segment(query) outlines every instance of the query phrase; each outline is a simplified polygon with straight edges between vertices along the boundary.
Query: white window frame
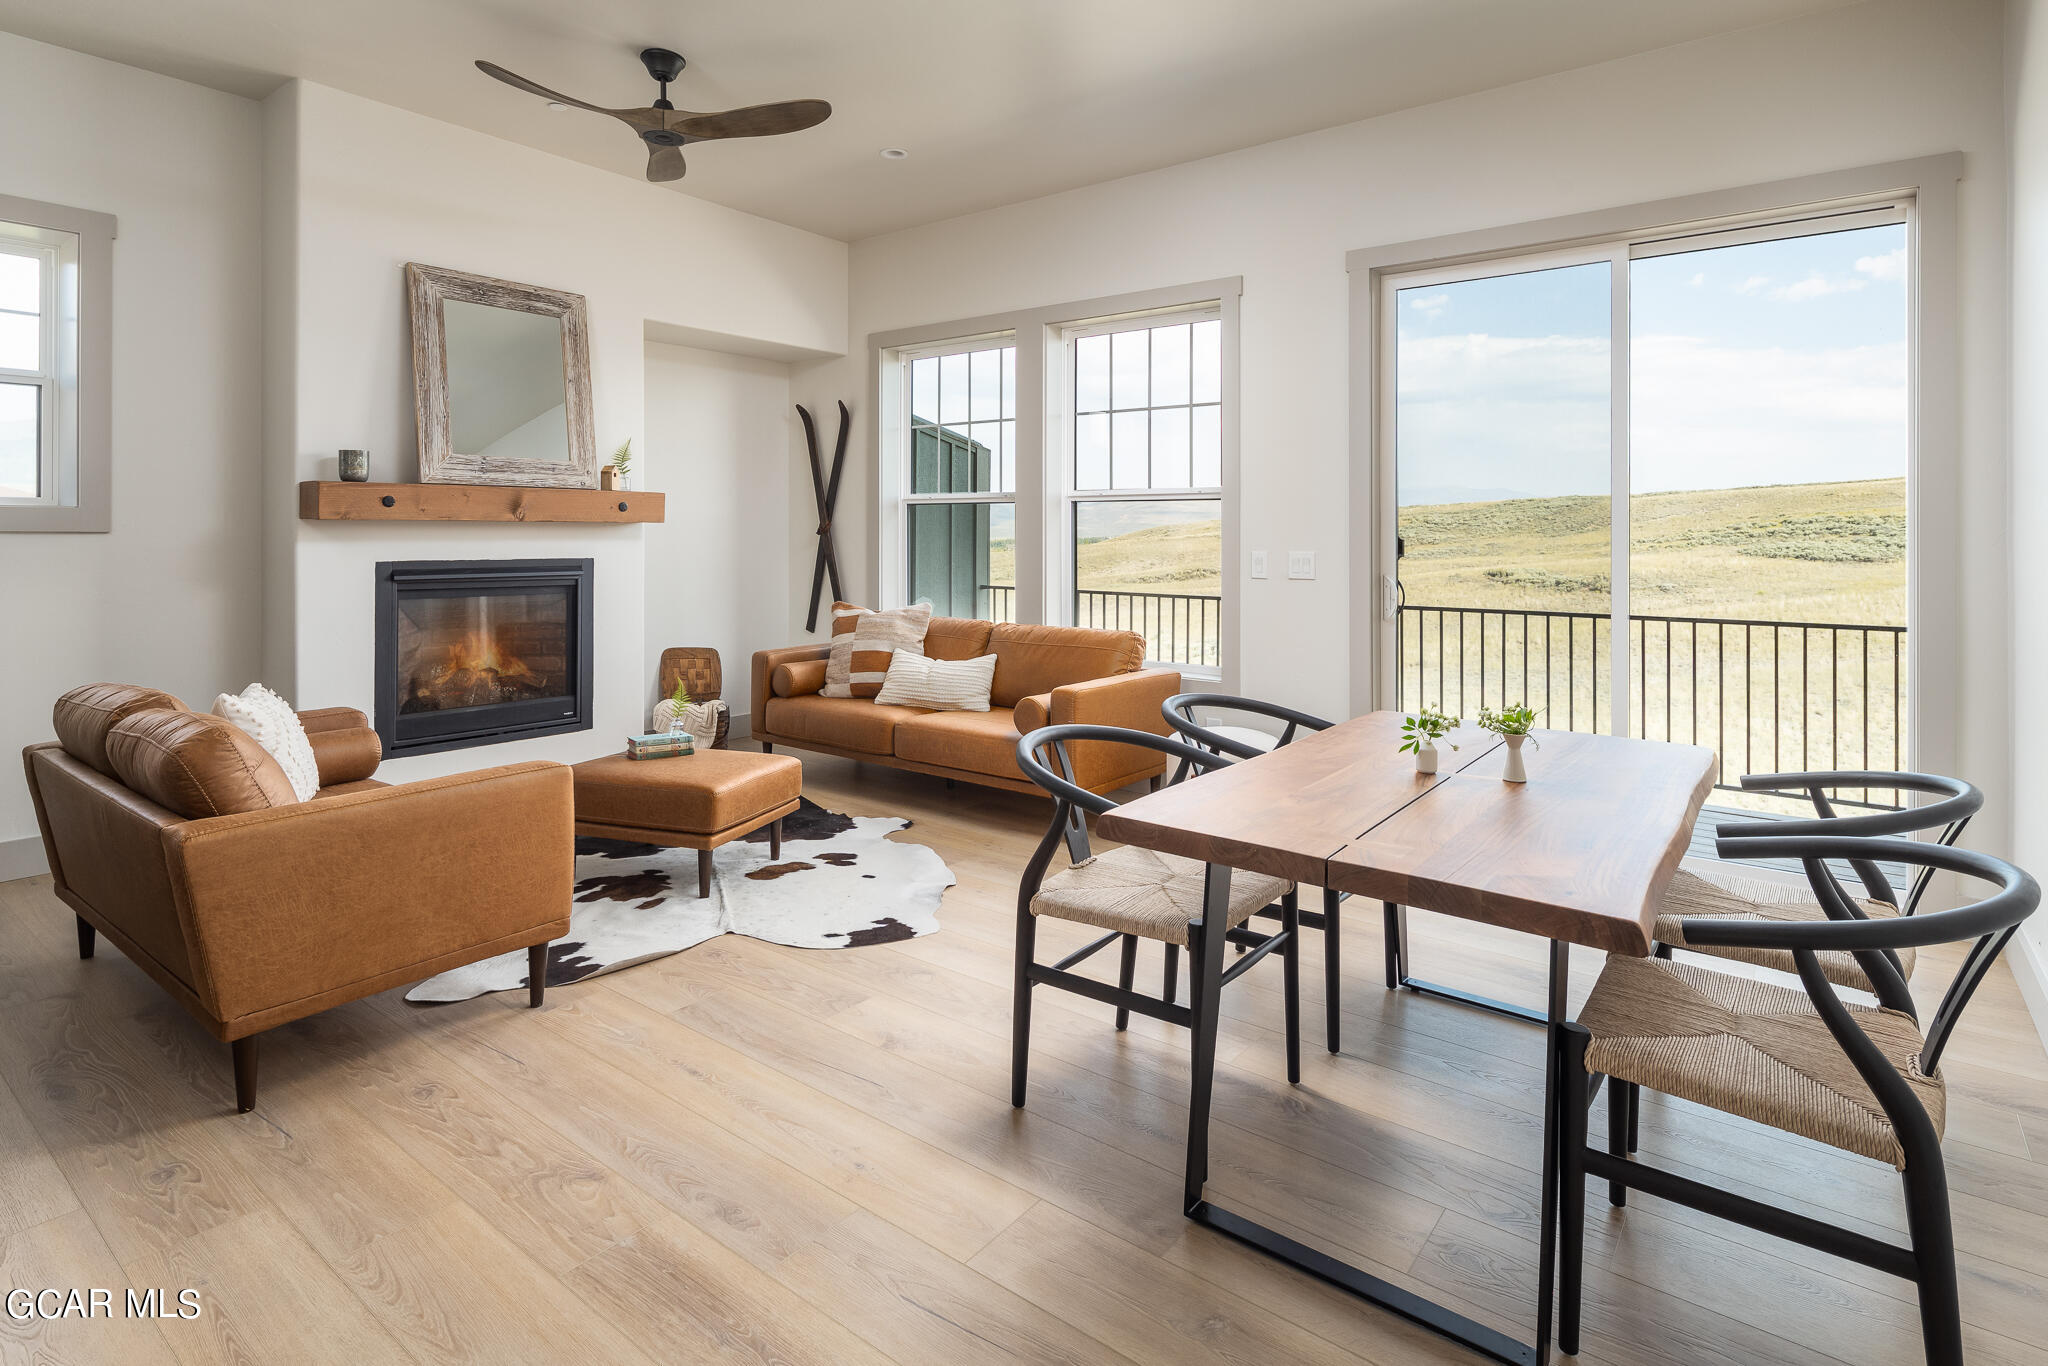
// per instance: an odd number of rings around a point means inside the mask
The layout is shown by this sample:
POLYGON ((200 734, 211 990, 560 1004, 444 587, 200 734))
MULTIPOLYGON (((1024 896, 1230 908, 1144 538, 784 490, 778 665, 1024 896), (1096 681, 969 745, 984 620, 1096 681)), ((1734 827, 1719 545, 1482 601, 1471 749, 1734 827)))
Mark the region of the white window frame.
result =
MULTIPOLYGON (((1370 529, 1368 553, 1353 555, 1352 698, 1357 712, 1395 704, 1398 662, 1392 647, 1396 573, 1393 396, 1387 374, 1393 339, 1388 313, 1395 292, 1434 279, 1488 275, 1487 263, 1514 260, 1559 265, 1607 257, 1623 272, 1632 258, 1861 226, 1861 215, 1888 212, 1907 225, 1908 265, 1908 675, 1912 682, 1902 764, 1929 771, 1955 772, 1958 742, 1960 619, 1958 468, 1960 421, 1956 351, 1956 183, 1964 171, 1960 152, 1347 253, 1351 288, 1353 525, 1370 529)), ((1627 497, 1616 496, 1613 613, 1626 627, 1627 497)), ((1616 384, 1612 439, 1618 469, 1624 473, 1629 427, 1625 384, 1616 384)), ((1626 290, 1615 292, 1613 337, 1629 337, 1626 290)), ((1625 689, 1613 696, 1612 726, 1626 734, 1630 705, 1625 689)), ((1613 364, 1626 368, 1629 349, 1617 343, 1613 364)))
MULTIPOLYGON (((922 494, 911 492, 913 481, 911 466, 914 456, 911 439, 912 397, 912 368, 915 361, 1017 346, 1014 334, 998 332, 899 349, 896 359, 898 392, 895 398, 901 415, 890 454, 884 459, 897 465, 895 474, 900 523, 907 529, 900 535, 899 585, 907 585, 909 544, 907 534, 908 508, 919 505, 1015 505, 1016 471, 1012 470, 1012 490, 977 493, 950 492, 922 494)), ((900 605, 908 586, 899 586, 897 597, 887 599, 888 605, 900 605)), ((1022 401, 1020 393, 1015 406, 1019 416, 1008 421, 1021 423, 1022 401)), ((933 424, 941 425, 934 414, 933 424)), ((990 615, 994 616, 993 600, 990 615)))
POLYGON ((0 365, 0 383, 32 386, 37 390, 38 442, 35 495, 26 496, 0 495, 0 507, 43 507, 62 503, 68 481, 75 498, 75 325, 60 328, 60 319, 71 313, 60 302, 60 284, 76 273, 76 238, 10 223, 0 224, 0 255, 33 260, 38 267, 38 367, 29 370, 0 365))
POLYGON ((1238 604, 1241 598, 1239 442, 1239 277, 1083 300, 872 334, 868 337, 875 417, 871 432, 872 448, 880 454, 866 568, 867 582, 878 606, 904 606, 906 473, 908 419, 904 362, 930 346, 980 342, 1006 335, 1016 338, 1017 416, 1015 486, 1016 572, 1015 617, 1018 622, 1068 624, 1071 618, 1069 531, 1062 520, 1068 506, 1068 405, 1064 330, 1084 324, 1108 324, 1149 314, 1214 307, 1222 320, 1222 456, 1223 564, 1219 671, 1182 669, 1185 674, 1235 687, 1239 672, 1238 604))
MULTIPOLYGON (((1220 301, 1095 319, 1057 329, 1060 376, 1059 441, 1060 503, 1057 522, 1061 545, 1058 563, 1049 567, 1048 580, 1065 624, 1080 624, 1075 567, 1079 547, 1075 521, 1079 506, 1085 503, 1199 501, 1227 505, 1224 484, 1183 488, 1079 489, 1075 430, 1079 415, 1074 395, 1078 353, 1075 343, 1084 338, 1186 323, 1223 319, 1220 301)), ((1196 678, 1221 678, 1221 635, 1218 667, 1148 659, 1147 666, 1176 667, 1196 678)), ((1223 426, 1230 425, 1229 398, 1218 391, 1223 426)), ((1219 583, 1227 585, 1229 556, 1219 566, 1219 583)), ((1218 595, 1227 602, 1230 595, 1226 590, 1218 595)), ((1152 412, 1147 408, 1121 410, 1152 412)))
POLYGON ((41 352, 37 371, 0 370, 0 378, 36 384, 39 390, 38 494, 34 498, 0 497, 0 532, 106 532, 110 525, 110 337, 111 251, 116 221, 108 215, 0 195, 0 252, 32 256, 42 262, 41 352))

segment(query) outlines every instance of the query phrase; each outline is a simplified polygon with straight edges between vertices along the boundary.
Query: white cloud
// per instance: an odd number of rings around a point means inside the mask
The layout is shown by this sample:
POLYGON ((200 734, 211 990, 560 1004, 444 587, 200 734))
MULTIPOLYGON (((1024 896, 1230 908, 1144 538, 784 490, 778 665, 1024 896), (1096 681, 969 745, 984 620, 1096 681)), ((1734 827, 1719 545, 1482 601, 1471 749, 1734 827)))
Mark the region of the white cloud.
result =
POLYGON ((1833 294, 1862 290, 1866 284, 1865 280, 1852 278, 1832 279, 1816 272, 1790 285, 1771 290, 1768 297, 1789 302, 1800 302, 1833 294))
POLYGON ((1703 272, 1696 272, 1689 278, 1688 282, 1689 286, 1696 289, 1704 286, 1706 278, 1703 272))
POLYGON ((1447 308, 1451 300, 1449 293, 1440 293, 1432 295, 1418 297, 1410 300, 1410 307, 1421 313, 1427 318, 1435 318, 1447 308))
POLYGON ((1637 487, 1643 491, 1870 478, 1904 474, 1907 400, 1905 347, 1900 343, 1813 351, 1726 347, 1685 336, 1647 336, 1636 339, 1633 360, 1632 454, 1637 487))
POLYGON ((1748 278, 1736 287, 1736 293, 1748 295, 1757 293, 1770 283, 1770 276, 1755 275, 1748 278))
POLYGON ((1861 257, 1855 261, 1854 268, 1860 273, 1880 282, 1891 282, 1903 279, 1906 266, 1906 249, 1902 246, 1882 255, 1861 257))
MULTIPOLYGON (((1906 364, 1903 343, 1815 351, 1730 347, 1683 335, 1637 337, 1633 353, 1632 451, 1638 489, 1643 491, 1872 478, 1905 472, 1906 364)), ((1403 341, 1399 361, 1399 441, 1404 471, 1420 484, 1520 490, 1532 496, 1604 492, 1607 482, 1610 362, 1604 338, 1511 338, 1472 334, 1403 341)))

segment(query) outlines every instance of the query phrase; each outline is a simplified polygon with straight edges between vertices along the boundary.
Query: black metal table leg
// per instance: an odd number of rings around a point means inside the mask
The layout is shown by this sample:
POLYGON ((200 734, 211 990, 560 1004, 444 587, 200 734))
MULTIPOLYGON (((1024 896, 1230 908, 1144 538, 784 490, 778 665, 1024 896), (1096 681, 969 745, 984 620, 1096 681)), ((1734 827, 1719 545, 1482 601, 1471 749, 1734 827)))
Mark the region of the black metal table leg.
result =
POLYGON ((1228 935, 1228 904, 1231 870, 1227 866, 1210 864, 1206 872, 1202 925, 1190 929, 1191 971, 1194 1011, 1192 1026, 1190 1099, 1183 1210, 1191 1212, 1198 1203, 1208 1170, 1209 1117, 1220 1006, 1223 949, 1228 935))
POLYGON ((1569 944, 1553 939, 1549 945, 1549 975, 1545 1046, 1545 1086, 1538 1290, 1538 1316, 1535 1360, 1540 1366, 1548 1360, 1551 1338, 1557 1241, 1559 1141, 1562 1095, 1562 1026, 1566 1023, 1569 958, 1569 944))
MULTIPOLYGON (((1241 1242, 1378 1307, 1386 1309, 1493 1360, 1517 1366, 1545 1366, 1550 1357, 1556 1260, 1561 1083, 1560 1042, 1565 1021, 1569 958, 1567 943, 1551 940, 1546 1010, 1527 1013, 1546 1025, 1545 1078, 1537 1331, 1534 1344, 1526 1343, 1201 1198, 1207 1170, 1208 1075, 1214 1060, 1213 1011, 1205 1043, 1199 1013, 1191 1104, 1185 1213, 1191 1220, 1241 1242)), ((1215 981, 1208 964, 1213 960, 1220 974, 1221 944, 1202 946, 1196 981, 1215 981)), ((1204 915, 1219 916, 1216 870, 1210 871, 1204 915)), ((1394 937, 1390 934, 1388 961, 1390 977, 1400 977, 1394 937)), ((1398 909, 1390 903, 1386 907, 1390 932, 1398 909)))
POLYGON ((1386 940, 1387 984, 1389 990, 1401 988, 1532 1024, 1545 1024, 1549 1022, 1544 1011, 1415 978, 1407 971, 1411 960, 1407 937, 1407 908, 1393 903, 1384 903, 1384 921, 1386 940))

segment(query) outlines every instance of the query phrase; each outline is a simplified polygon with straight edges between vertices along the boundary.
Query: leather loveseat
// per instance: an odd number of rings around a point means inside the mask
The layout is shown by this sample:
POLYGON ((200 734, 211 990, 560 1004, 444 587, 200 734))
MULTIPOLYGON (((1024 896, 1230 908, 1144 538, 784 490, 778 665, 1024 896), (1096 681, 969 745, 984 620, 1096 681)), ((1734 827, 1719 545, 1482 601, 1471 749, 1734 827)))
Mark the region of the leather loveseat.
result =
POLYGON ((375 780, 381 745, 361 712, 345 708, 301 712, 323 784, 316 796, 299 802, 281 766, 242 730, 153 688, 99 683, 70 691, 55 706, 55 742, 28 746, 23 757, 56 893, 78 917, 80 956, 89 958, 102 933, 220 1039, 233 1045, 238 1107, 254 1108, 257 1033, 349 1001, 511 950, 528 948, 534 1005, 544 981, 545 945, 567 930, 574 876, 571 770, 556 763, 527 763, 392 786, 375 780))
MULTIPOLYGON (((818 644, 757 652, 753 658, 751 717, 753 736, 767 749, 778 744, 1019 792, 1039 792, 1017 767, 1014 750, 1021 734, 1048 724, 1084 722, 1166 734, 1160 705, 1182 688, 1178 670, 1144 667, 1145 639, 1135 632, 933 617, 923 643, 928 657, 953 660, 996 655, 989 712, 937 711, 821 695, 830 645, 818 644)), ((1086 742, 1070 746, 1075 782, 1093 792, 1107 792, 1164 774, 1166 760, 1159 753, 1110 743, 1086 742)))

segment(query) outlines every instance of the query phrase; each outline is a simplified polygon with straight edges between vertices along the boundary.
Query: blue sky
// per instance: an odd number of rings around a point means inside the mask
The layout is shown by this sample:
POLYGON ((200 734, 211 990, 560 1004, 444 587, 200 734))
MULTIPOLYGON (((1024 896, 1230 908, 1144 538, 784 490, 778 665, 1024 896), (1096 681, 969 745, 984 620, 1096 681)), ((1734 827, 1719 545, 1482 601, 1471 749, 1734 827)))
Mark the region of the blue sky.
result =
MULTIPOLYGON (((1632 469, 1637 492, 1886 477, 1905 473, 1905 229, 1888 225, 1645 259, 1631 264, 1632 469)), ((1403 504, 1609 491, 1610 269, 1595 263, 1398 292, 1398 457, 1403 504)))

